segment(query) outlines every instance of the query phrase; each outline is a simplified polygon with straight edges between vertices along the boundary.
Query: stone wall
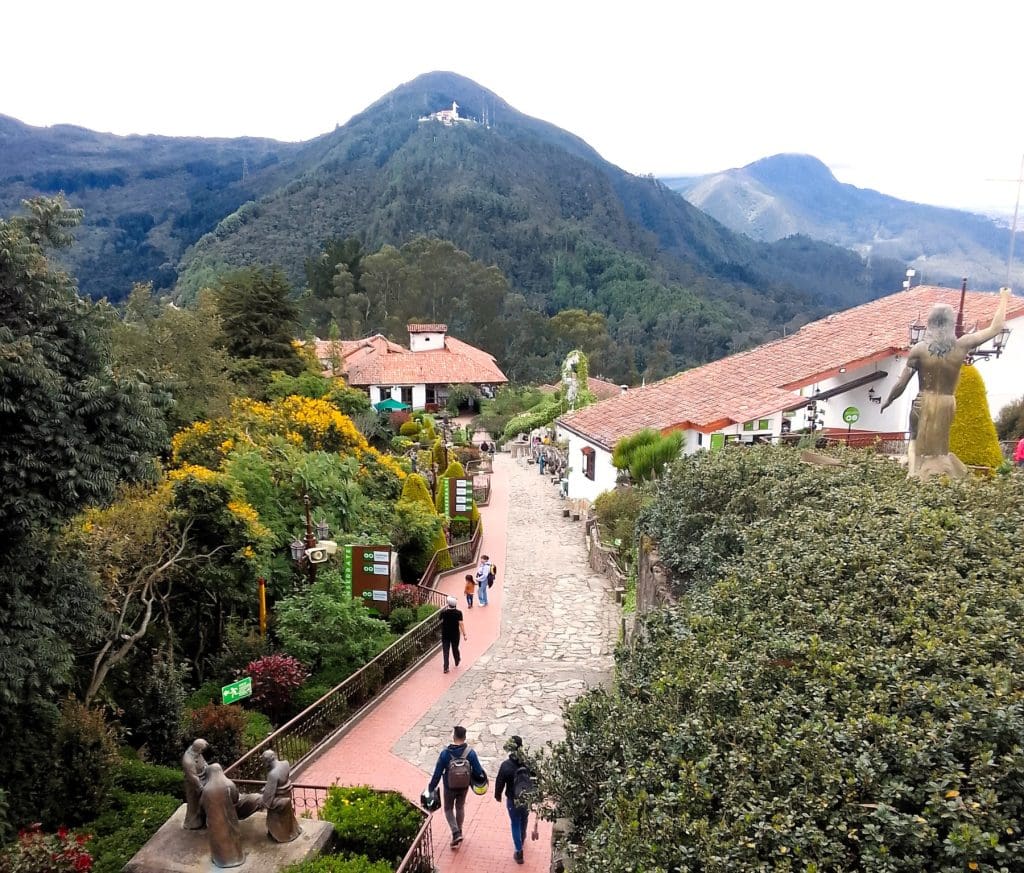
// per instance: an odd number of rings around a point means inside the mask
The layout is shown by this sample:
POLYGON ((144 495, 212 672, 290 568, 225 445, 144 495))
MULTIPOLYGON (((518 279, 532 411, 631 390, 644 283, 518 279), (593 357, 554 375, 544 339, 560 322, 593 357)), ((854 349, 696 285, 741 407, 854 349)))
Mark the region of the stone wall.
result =
POLYGON ((669 572, 661 563, 654 543, 648 537, 641 537, 638 550, 637 607, 637 617, 641 616, 650 610, 675 603, 676 598, 672 591, 669 579, 669 572))

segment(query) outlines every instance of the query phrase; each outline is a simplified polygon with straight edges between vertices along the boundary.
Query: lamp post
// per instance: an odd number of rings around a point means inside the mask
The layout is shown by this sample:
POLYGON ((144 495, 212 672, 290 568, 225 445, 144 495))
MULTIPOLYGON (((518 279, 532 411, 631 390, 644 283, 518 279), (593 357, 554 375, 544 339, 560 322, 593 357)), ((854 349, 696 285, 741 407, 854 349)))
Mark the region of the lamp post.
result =
POLYGON ((327 538, 331 535, 328 524, 325 518, 313 525, 311 515, 311 502, 308 493, 303 495, 303 499, 305 514, 305 540, 297 538, 290 543, 291 557, 298 567, 306 571, 310 586, 315 582, 317 565, 325 561, 327 555, 331 553, 329 546, 335 545, 327 538))

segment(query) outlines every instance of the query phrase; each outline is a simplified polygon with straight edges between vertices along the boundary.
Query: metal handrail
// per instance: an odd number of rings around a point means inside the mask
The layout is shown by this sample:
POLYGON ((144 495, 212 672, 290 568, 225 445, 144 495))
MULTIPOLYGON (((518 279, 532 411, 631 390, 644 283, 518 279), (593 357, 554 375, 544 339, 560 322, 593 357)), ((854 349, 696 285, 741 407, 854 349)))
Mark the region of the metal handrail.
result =
POLYGON ((257 777, 263 772, 260 757, 265 749, 273 749, 295 767, 308 758, 340 728, 350 721, 379 695, 382 690, 404 674, 407 668, 440 643, 440 612, 435 612, 358 670, 247 752, 225 770, 227 775, 244 779, 257 777))
POLYGON ((396 869, 396 873, 430 873, 433 869, 433 851, 431 827, 431 817, 428 813, 425 817, 421 827, 408 851, 396 869))
MULTIPOLYGON (((319 813, 326 801, 329 788, 328 786, 310 785, 292 783, 291 790, 291 797, 294 811, 299 818, 319 818, 319 813)), ((266 782, 254 779, 233 779, 242 792, 261 793, 266 782)))

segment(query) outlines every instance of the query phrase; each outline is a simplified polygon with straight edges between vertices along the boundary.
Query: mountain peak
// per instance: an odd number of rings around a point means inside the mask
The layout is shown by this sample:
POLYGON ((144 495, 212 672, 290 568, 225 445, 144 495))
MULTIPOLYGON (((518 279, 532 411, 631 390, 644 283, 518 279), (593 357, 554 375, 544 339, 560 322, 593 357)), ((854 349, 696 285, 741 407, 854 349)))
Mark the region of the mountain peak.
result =
POLYGON ((830 169, 821 161, 812 155, 796 153, 781 153, 752 162, 741 169, 747 174, 764 183, 785 188, 798 187, 805 190, 807 186, 834 185, 838 183, 830 169))

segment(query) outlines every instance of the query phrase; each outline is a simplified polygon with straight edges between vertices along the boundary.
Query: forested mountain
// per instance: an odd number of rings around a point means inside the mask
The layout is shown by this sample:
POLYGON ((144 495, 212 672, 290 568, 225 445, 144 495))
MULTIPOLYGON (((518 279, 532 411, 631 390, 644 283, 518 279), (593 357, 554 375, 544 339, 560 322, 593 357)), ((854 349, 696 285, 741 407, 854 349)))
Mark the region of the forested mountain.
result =
MULTIPOLYGON (((299 146, 256 140, 222 141, 106 136, 73 128, 33 129, 8 120, 0 128, 0 206, 9 210, 20 197, 61 188, 87 213, 83 242, 70 263, 87 293, 122 299, 134 280, 150 280, 186 303, 233 268, 277 264, 296 290, 313 287, 308 261, 320 259, 347 238, 360 241, 363 255, 387 246, 402 248, 423 237, 447 240, 479 263, 496 265, 510 283, 485 346, 507 367, 528 350, 539 358, 515 376, 549 374, 556 351, 528 338, 553 315, 568 308, 605 317, 607 337, 589 351, 609 350, 605 360, 594 361, 594 370, 624 381, 660 375, 747 346, 831 310, 898 289, 904 265, 875 258, 868 264, 851 251, 798 237, 769 245, 732 232, 654 179, 634 177, 605 161, 577 136, 522 114, 474 82, 450 73, 430 73, 401 86, 336 130, 299 146), (449 126, 422 118, 455 102, 464 121, 449 126)), ((335 300, 332 318, 369 331, 389 328, 351 269, 353 287, 335 300), (351 297, 352 313, 337 309, 351 297)), ((435 317, 459 323, 458 313, 440 312, 435 317)), ((463 309, 473 299, 460 293, 463 309)), ((421 254, 407 254, 418 266, 421 254)))
MULTIPOLYGON (((957 283, 962 276, 969 276, 973 288, 993 289, 1005 283, 1010 231, 986 216, 905 201, 874 191, 839 182, 824 163, 808 155, 780 154, 737 168, 702 177, 676 177, 662 180, 671 188, 680 192, 692 203, 732 229, 767 242, 798 234, 853 249, 865 255, 898 259, 916 268, 926 281, 944 284, 957 283)), ((1024 281, 1024 262, 1015 269, 1015 282, 1024 281)))

